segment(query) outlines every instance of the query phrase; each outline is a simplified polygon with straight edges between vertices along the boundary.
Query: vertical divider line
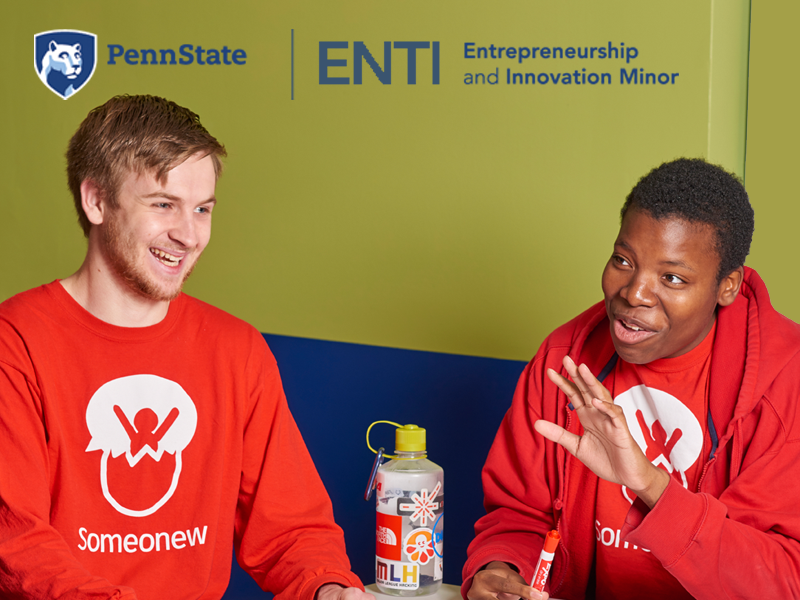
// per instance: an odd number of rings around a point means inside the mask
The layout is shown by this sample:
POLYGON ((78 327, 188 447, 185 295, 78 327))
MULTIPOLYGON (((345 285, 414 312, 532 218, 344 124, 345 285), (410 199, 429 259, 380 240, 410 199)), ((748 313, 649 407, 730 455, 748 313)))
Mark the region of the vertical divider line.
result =
POLYGON ((747 142, 749 126, 749 106, 750 84, 749 80, 750 76, 750 61, 751 47, 752 25, 752 0, 749 1, 750 9, 748 28, 748 45, 747 56, 748 66, 747 66, 745 110, 745 126, 744 149, 744 164, 742 176, 743 182, 746 182, 747 166, 747 142))
POLYGON ((708 81, 707 85, 708 93, 707 126, 706 160, 711 161, 712 131, 712 113, 713 107, 712 102, 714 63, 714 33, 715 1, 711 0, 710 5, 710 21, 709 44, 709 62, 708 81))
POLYGON ((291 29, 291 100, 294 100, 294 29, 291 29))

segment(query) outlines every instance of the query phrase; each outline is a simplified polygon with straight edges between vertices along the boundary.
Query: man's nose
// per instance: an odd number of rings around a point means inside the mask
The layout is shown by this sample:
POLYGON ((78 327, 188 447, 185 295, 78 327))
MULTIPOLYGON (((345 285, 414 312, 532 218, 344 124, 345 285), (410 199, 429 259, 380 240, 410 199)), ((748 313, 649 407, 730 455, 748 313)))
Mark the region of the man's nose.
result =
POLYGON ((654 287, 656 283, 654 276, 638 271, 634 271, 626 286, 621 291, 622 297, 632 306, 653 306, 656 301, 656 296, 654 292, 654 287))
POLYGON ((194 212, 185 208, 179 212, 176 216, 169 233, 171 239, 176 242, 185 247, 190 248, 196 245, 198 240, 197 225, 194 212))

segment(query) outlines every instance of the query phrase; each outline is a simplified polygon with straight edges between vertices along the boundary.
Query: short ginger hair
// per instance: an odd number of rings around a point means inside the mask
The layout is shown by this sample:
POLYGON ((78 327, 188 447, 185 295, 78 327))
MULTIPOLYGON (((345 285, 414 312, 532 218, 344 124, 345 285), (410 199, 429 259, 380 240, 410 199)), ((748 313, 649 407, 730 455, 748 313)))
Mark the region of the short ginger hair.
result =
POLYGON ((87 238, 91 226, 81 204, 81 184, 87 179, 94 182, 110 206, 117 207, 117 191, 128 172, 153 174, 158 181, 163 181, 170 170, 196 154, 211 156, 217 178, 222 174, 222 164, 220 158, 226 156, 225 147, 205 129, 196 113, 164 98, 147 95, 120 95, 112 98, 89 113, 70 140, 66 154, 68 182, 74 200, 79 222, 87 238))

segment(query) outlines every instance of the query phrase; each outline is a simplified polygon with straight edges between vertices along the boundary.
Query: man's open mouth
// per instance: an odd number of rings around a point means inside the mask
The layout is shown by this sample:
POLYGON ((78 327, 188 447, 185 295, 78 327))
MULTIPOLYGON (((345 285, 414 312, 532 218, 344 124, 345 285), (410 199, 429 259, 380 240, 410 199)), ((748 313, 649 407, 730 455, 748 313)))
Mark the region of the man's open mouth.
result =
POLYGON ((642 327, 641 327, 624 319, 619 319, 620 323, 626 328, 631 330, 632 331, 650 331, 642 327))
POLYGON ((180 263, 183 257, 178 257, 158 249, 150 248, 151 253, 157 258, 161 263, 171 267, 177 267, 180 263))
POLYGON ((645 327, 639 322, 635 322, 622 317, 617 317, 614 321, 614 331, 618 340, 624 343, 632 344, 640 342, 654 335, 656 332, 645 327))

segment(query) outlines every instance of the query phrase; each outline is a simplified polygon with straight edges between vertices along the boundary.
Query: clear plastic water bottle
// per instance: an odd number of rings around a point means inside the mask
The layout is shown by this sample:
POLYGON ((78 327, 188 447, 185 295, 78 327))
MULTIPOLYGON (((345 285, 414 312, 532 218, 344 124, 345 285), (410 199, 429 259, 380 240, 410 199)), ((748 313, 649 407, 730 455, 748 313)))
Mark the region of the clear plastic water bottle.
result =
POLYGON ((375 479, 376 498, 376 584, 381 592, 388 595, 407 597, 423 596, 435 593, 441 585, 443 576, 443 469, 426 458, 426 430, 414 425, 402 425, 386 421, 378 421, 369 427, 381 422, 396 425, 395 442, 396 454, 385 464, 380 465, 380 456, 376 459, 377 471, 375 479))

